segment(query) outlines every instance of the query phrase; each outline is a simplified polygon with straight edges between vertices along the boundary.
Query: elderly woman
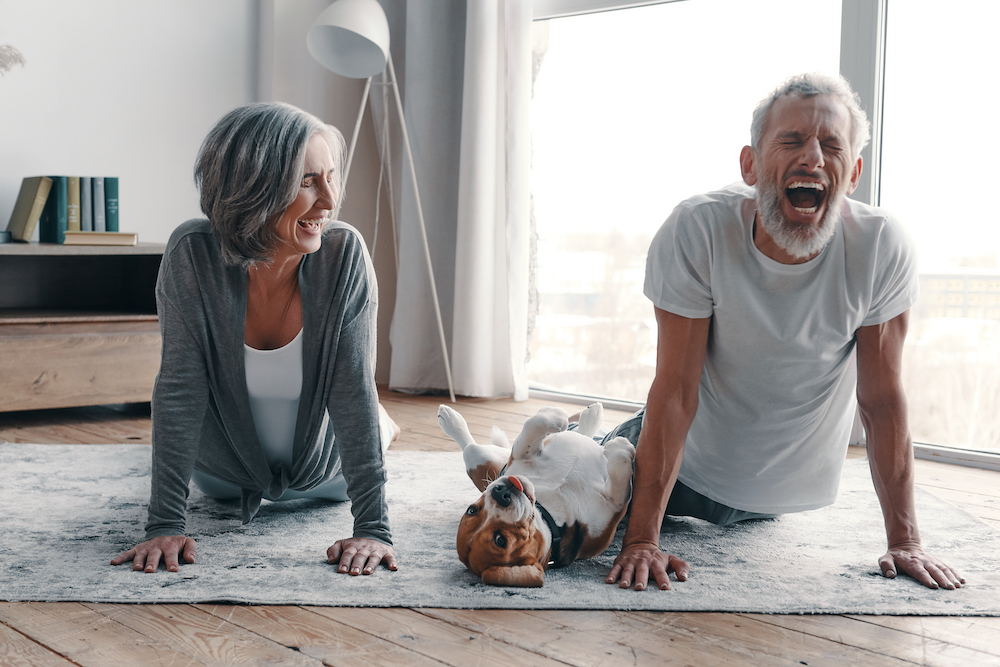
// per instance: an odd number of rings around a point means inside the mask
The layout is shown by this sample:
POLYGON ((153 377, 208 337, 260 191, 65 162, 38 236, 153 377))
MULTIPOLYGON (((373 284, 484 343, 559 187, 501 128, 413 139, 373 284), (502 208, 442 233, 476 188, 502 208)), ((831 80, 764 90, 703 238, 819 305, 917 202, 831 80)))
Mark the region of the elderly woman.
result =
POLYGON ((338 130, 287 104, 268 103, 243 106, 224 116, 206 138, 194 170, 207 220, 188 220, 171 234, 155 290, 163 344, 161 366, 152 397, 152 482, 145 541, 110 561, 115 565, 131 560, 134 569, 155 572, 162 557, 168 571, 177 571, 180 556, 192 564, 196 556, 196 542, 185 534, 185 513, 190 479, 209 496, 241 500, 243 523, 252 520, 263 499, 322 498, 352 502, 353 537, 335 542, 326 552, 341 573, 371 574, 383 561, 390 570, 396 570, 387 514, 383 452, 399 430, 379 404, 374 378, 377 290, 372 264, 361 236, 351 227, 334 221, 341 199, 344 141, 338 130))

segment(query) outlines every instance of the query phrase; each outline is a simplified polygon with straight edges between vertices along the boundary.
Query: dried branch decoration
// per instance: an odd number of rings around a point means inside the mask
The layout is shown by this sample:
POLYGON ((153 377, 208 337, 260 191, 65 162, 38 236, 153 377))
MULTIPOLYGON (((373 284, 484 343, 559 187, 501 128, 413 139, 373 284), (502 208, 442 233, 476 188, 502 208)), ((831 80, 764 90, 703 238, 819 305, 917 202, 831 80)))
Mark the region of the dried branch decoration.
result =
POLYGON ((10 45, 0 45, 0 76, 11 69, 15 65, 25 66, 26 62, 22 54, 17 49, 10 45))

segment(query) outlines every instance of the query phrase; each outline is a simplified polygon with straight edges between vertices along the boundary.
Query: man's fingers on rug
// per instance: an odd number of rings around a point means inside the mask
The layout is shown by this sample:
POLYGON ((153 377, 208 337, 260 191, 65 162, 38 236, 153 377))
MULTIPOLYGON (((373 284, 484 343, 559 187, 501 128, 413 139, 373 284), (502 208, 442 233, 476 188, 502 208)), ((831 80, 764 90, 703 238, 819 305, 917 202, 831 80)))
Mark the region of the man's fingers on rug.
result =
POLYGON ((620 576, 619 587, 628 589, 631 585, 635 571, 635 567, 631 564, 627 564, 622 567, 622 570, 620 576))
POLYGON ((956 581, 946 569, 951 570, 945 566, 942 567, 937 564, 931 563, 924 566, 925 568, 939 586, 946 589, 951 590, 961 587, 961 584, 956 581))
POLYGON ((895 552, 891 551, 885 555, 878 561, 884 576, 888 578, 895 578, 898 571, 902 571, 923 585, 933 589, 942 588, 953 590, 961 587, 966 581, 948 565, 920 551, 915 553, 909 551, 901 550, 895 552))
POLYGON ((648 582, 650 571, 648 565, 644 562, 640 562, 638 566, 636 567, 634 579, 635 580, 634 587, 635 591, 640 591, 645 590, 648 582))
MULTIPOLYGON (((661 590, 669 590, 670 588, 669 574, 667 570, 654 569, 653 574, 658 587, 661 590)), ((679 575, 678 580, 683 580, 679 575)))
POLYGON ((690 570, 689 564, 685 561, 673 555, 668 555, 668 561, 667 572, 673 571, 679 581, 687 581, 690 570))
POLYGON ((938 562, 931 558, 923 559, 914 558, 912 563, 907 563, 901 568, 924 585, 932 589, 943 588, 951 591, 961 587, 964 580, 959 577, 946 564, 938 562))
POLYGON ((879 565, 883 575, 887 578, 896 578, 895 562, 891 554, 884 554, 879 560, 879 565))

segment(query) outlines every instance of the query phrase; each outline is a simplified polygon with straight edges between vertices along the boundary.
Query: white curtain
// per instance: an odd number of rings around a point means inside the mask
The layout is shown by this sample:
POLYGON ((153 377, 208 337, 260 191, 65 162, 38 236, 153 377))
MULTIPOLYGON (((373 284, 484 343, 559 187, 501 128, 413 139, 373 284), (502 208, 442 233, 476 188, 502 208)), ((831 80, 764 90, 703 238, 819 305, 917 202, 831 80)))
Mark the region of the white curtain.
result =
MULTIPOLYGON (((527 342, 530 136, 528 119, 531 83, 530 0, 471 0, 457 13, 455 2, 424 2, 408 6, 406 38, 405 113, 413 151, 456 394, 469 396, 512 396, 519 401, 528 398, 525 362, 527 342), (464 25, 455 25, 464 13, 464 25)), ((391 334, 392 354, 389 386, 395 389, 418 391, 447 389, 447 383, 412 189, 404 176, 400 217, 400 264, 391 334)))

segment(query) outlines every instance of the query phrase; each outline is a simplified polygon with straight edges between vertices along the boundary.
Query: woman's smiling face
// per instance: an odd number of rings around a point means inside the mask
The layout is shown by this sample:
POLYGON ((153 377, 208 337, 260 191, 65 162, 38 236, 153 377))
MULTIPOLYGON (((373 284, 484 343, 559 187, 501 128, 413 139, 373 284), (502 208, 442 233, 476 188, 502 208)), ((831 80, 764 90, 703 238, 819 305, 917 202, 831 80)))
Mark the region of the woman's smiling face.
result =
POLYGON ((330 220, 331 213, 336 207, 338 195, 337 185, 332 182, 334 172, 332 155, 323 135, 315 134, 308 140, 305 153, 304 172, 297 196, 275 224, 275 230, 281 240, 274 255, 303 255, 315 252, 321 247, 323 229, 330 220))

